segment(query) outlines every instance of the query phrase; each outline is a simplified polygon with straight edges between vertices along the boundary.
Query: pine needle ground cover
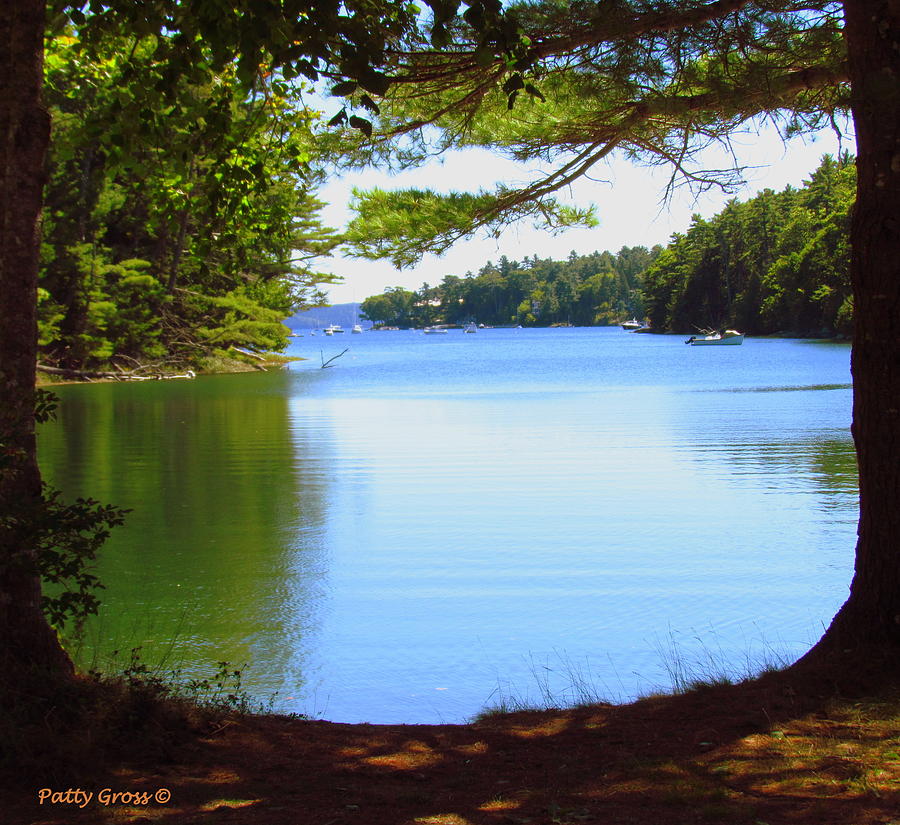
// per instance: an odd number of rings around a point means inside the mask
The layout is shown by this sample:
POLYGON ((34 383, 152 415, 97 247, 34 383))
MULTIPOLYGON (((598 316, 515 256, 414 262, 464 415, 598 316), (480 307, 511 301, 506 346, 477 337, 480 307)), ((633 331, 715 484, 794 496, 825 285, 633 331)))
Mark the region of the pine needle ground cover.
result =
MULTIPOLYGON (((348 725, 273 716, 231 716, 209 726, 162 764, 141 758, 141 741, 134 741, 132 759, 79 786, 95 795, 84 808, 63 801, 38 803, 40 788, 21 783, 6 790, 2 803, 8 825, 72 823, 206 823, 444 825, 620 823, 756 825, 889 825, 900 821, 900 694, 889 691, 873 699, 810 698, 809 688, 773 674, 754 682, 702 688, 680 695, 650 697, 629 705, 593 705, 575 709, 491 714, 469 725, 348 725), (150 801, 129 804, 100 802, 99 791, 145 792, 150 801)), ((64 792, 70 788, 62 777, 51 790, 64 792)))

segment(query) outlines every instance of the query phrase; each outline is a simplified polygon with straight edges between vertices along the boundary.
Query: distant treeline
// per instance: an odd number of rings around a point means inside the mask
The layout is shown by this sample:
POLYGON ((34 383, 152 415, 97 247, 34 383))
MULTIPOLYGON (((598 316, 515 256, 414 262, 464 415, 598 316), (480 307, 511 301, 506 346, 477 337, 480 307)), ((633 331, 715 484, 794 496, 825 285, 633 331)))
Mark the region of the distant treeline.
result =
POLYGON ((779 193, 766 189, 748 202, 731 201, 720 214, 708 220, 695 216, 687 233, 674 235, 668 247, 623 247, 618 253, 598 252, 581 257, 573 252, 565 262, 528 256, 520 263, 503 258, 463 277, 447 275, 438 286, 425 285, 415 292, 395 287, 362 302, 364 316, 381 325, 412 326, 473 321, 493 325, 518 324, 525 326, 608 325, 633 317, 646 319, 655 330, 687 333, 702 328, 733 327, 750 334, 778 333, 827 336, 850 333, 852 325, 852 300, 849 279, 849 215, 855 196, 854 158, 846 154, 837 159, 827 156, 801 189, 789 187, 779 193))
POLYGON ((640 287, 642 274, 660 251, 659 247, 652 250, 640 247, 624 247, 617 253, 597 252, 583 257, 572 253, 566 261, 556 261, 535 256, 516 263, 502 256, 497 264, 489 262, 475 274, 470 273, 463 277, 448 274, 438 286, 425 285, 415 292, 396 287, 362 301, 361 310, 365 317, 379 324, 402 326, 422 326, 441 323, 458 324, 473 321, 490 325, 548 326, 564 324, 582 326, 612 324, 623 317, 642 316, 643 308, 640 287))

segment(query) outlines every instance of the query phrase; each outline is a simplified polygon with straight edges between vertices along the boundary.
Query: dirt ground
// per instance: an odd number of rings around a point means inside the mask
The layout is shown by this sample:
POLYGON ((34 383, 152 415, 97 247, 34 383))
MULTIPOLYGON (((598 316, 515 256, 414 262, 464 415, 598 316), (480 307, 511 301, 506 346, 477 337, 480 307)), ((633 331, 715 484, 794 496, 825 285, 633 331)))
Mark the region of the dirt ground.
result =
POLYGON ((134 741, 133 758, 94 781, 72 783, 63 776, 31 786, 7 787, 0 798, 0 823, 7 825, 106 825, 110 823, 309 825, 572 825, 683 825, 715 823, 745 825, 900 825, 900 694, 874 699, 811 699, 784 679, 765 679, 745 685, 710 687, 685 695, 652 697, 632 704, 498 715, 465 726, 348 725, 271 716, 229 717, 150 761, 134 741))

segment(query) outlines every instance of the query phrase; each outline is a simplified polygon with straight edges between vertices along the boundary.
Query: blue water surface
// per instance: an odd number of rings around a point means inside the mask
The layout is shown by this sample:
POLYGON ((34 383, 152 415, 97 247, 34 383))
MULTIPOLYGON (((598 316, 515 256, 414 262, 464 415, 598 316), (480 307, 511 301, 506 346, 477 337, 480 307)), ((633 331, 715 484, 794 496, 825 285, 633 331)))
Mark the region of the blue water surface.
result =
POLYGON ((102 567, 108 586, 103 614, 93 626, 94 652, 139 641, 193 675, 219 659, 249 661, 245 683, 260 699, 276 694, 275 708, 342 721, 410 722, 465 721, 489 703, 564 703, 587 698, 627 699, 696 675, 734 674, 796 656, 812 644, 846 596, 852 569, 858 503, 850 421, 852 396, 847 345, 799 340, 749 339, 741 347, 686 347, 680 337, 628 334, 618 329, 494 329, 429 336, 412 330, 295 338, 290 353, 307 358, 276 374, 208 377, 186 382, 63 388, 62 419, 41 433, 43 469, 62 489, 134 507, 135 513, 113 539, 102 567), (350 347, 325 370, 320 364, 350 347))

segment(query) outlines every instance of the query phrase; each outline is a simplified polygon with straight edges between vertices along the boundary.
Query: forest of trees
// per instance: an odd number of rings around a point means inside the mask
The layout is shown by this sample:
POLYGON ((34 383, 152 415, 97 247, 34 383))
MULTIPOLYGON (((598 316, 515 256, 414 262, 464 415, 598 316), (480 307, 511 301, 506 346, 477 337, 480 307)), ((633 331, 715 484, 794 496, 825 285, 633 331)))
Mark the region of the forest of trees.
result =
POLYGON ((618 253, 600 252, 580 256, 573 252, 566 261, 555 261, 534 256, 518 262, 501 257, 497 264, 488 261, 476 274, 470 273, 463 277, 448 274, 438 286, 425 285, 415 292, 396 287, 362 301, 361 309, 366 318, 380 324, 415 327, 441 323, 458 324, 474 321, 485 324, 535 326, 568 325, 583 326, 612 324, 623 317, 643 314, 639 289, 641 275, 659 251, 641 247, 623 247, 618 253))
POLYGON ((459 324, 474 321, 491 325, 553 326, 558 325, 590 326, 615 324, 632 317, 646 318, 654 330, 689 333, 701 328, 735 327, 748 334, 781 334, 819 336, 848 335, 852 330, 852 294, 849 272, 849 220, 856 187, 854 159, 847 154, 837 159, 828 155, 801 188, 788 187, 779 194, 767 189, 746 202, 731 201, 722 212, 707 221, 696 216, 687 232, 675 235, 667 248, 623 247, 618 253, 598 252, 588 255, 571 254, 565 262, 528 256, 520 263, 503 258, 463 277, 448 274, 438 286, 425 285, 415 292, 395 286, 362 302, 364 316, 381 325, 418 327, 436 323, 459 324))
POLYGON ((644 274, 642 291, 647 318, 654 329, 690 333, 700 328, 735 328, 748 334, 783 334, 827 337, 852 333, 853 305, 850 277, 850 212, 855 198, 856 182, 854 159, 845 155, 838 159, 827 156, 801 189, 789 187, 779 193, 765 190, 747 202, 731 201, 722 212, 707 221, 696 216, 686 233, 677 235, 644 274))
MULTIPOLYGON (((320 225, 309 158, 316 154, 313 114, 275 80, 247 98, 236 80, 234 66, 215 72, 202 64, 175 82, 173 106, 150 112, 134 88, 138 67, 143 85, 162 73, 163 66, 145 42, 130 46, 122 37, 106 36, 87 54, 72 30, 47 42, 45 96, 53 118, 49 181, 45 191, 38 315, 42 362, 74 370, 148 363, 197 366, 212 354, 234 354, 233 348, 282 350, 289 340, 281 320, 299 307, 322 302, 317 286, 331 278, 311 271, 312 259, 335 248, 340 236, 320 225), (141 134, 155 139, 136 141, 127 132, 131 120, 145 118, 141 134)), ((476 274, 447 275, 439 285, 412 291, 396 287, 365 300, 361 311, 375 323, 402 326, 469 322, 531 326, 612 324, 631 317, 647 318, 655 330, 691 332, 700 327, 732 326, 750 334, 778 333, 825 335, 850 333, 852 313, 849 277, 849 215, 856 185, 852 158, 825 158, 806 186, 777 193, 767 190, 745 203, 734 201, 712 220, 698 219, 664 249, 637 247, 554 260, 534 256, 485 264, 476 274)))
POLYGON ((157 41, 107 35, 85 47, 71 29, 49 41, 45 58, 45 100, 50 109, 53 126, 44 209, 38 298, 40 359, 50 366, 79 370, 103 367, 134 368, 136 364, 201 365, 211 355, 235 355, 233 349, 283 350, 289 332, 280 322, 297 308, 323 300, 315 287, 330 277, 311 272, 308 260, 337 244, 335 233, 320 226, 309 161, 313 140, 310 126, 316 114, 300 105, 284 83, 272 79, 247 97, 232 65, 216 71, 203 62, 176 79, 163 108, 144 100, 141 89, 159 83, 166 68, 157 41))

